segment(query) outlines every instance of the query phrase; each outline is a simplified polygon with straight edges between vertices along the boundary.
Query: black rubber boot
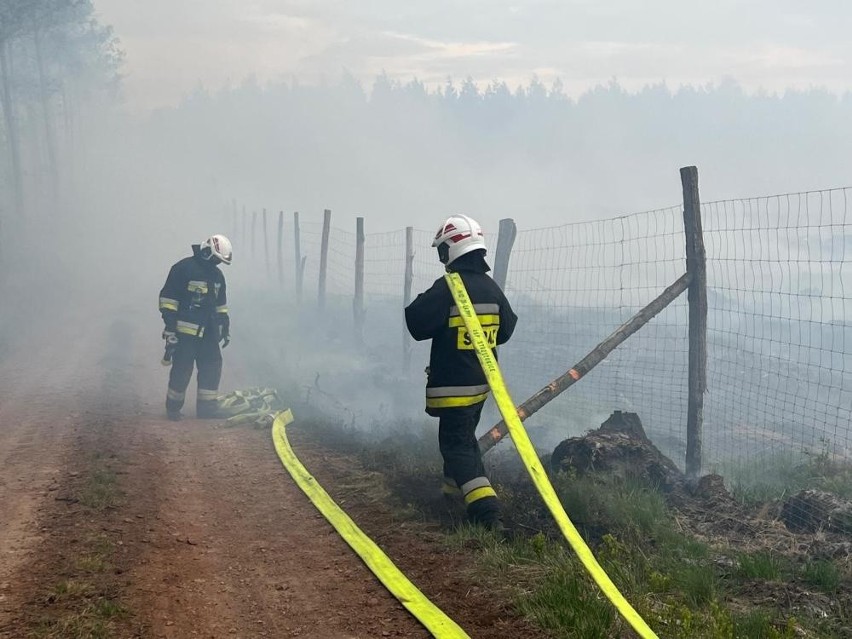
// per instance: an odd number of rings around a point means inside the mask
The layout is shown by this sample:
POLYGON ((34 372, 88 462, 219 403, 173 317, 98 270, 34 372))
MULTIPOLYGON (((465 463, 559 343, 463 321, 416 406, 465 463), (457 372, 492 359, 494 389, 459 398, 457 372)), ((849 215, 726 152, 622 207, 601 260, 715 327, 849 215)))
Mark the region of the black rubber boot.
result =
POLYGON ((198 419, 218 419, 222 416, 219 410, 218 401, 207 401, 203 402, 197 402, 196 415, 198 419))
POLYGON ((167 410, 167 418, 171 421, 177 422, 182 420, 182 413, 178 410, 167 410))

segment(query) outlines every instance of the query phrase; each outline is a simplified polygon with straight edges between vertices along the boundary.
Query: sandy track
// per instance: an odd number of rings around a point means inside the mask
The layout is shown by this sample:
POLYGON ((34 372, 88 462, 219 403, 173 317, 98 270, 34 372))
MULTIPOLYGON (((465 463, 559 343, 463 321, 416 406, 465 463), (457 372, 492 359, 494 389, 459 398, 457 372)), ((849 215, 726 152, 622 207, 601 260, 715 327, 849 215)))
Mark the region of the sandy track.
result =
MULTIPOLYGON (((112 621, 114 637, 312 637, 320 639, 375 637, 428 637, 428 633, 387 592, 302 494, 278 461, 267 429, 237 428, 191 419, 176 424, 161 418, 165 372, 156 366, 158 341, 138 338, 127 322, 93 328, 63 350, 37 346, 20 350, 0 366, 0 489, 0 637, 23 638, 47 619, 62 615, 50 593, 58 579, 79 579, 78 561, 95 540, 111 548, 109 571, 97 577, 98 595, 118 600, 130 613, 112 621), (115 504, 98 511, 76 501, 91 474, 105 470, 114 475, 119 497, 115 504)), ((369 505, 350 513, 369 530, 419 586, 475 637, 533 636, 481 587, 460 577, 461 562, 406 528, 395 526, 393 516, 369 505)), ((323 465, 323 450, 304 444, 300 453, 309 468, 323 465)), ((335 474, 326 472, 323 482, 335 482, 335 474)))

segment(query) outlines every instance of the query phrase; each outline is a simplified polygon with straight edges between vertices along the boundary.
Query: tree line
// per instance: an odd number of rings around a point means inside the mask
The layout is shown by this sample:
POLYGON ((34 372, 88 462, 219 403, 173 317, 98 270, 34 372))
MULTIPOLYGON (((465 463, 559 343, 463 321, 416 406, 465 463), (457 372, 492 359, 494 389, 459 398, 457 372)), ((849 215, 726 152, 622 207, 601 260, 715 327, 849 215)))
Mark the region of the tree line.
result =
POLYGON ((105 94, 114 94, 118 87, 122 53, 111 29, 98 22, 91 0, 1 0, 0 5, 0 100, 3 150, 2 179, 6 196, 0 204, 3 208, 2 220, 12 225, 30 210, 56 203, 66 182, 63 174, 74 166, 75 145, 82 122, 88 117, 87 110, 105 94))

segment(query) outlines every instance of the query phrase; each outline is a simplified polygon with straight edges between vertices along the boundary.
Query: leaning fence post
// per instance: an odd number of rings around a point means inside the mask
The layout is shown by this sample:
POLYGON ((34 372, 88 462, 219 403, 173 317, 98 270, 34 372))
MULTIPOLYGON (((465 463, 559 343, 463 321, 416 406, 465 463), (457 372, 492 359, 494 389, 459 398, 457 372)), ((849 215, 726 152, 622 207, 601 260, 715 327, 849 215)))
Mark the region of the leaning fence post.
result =
POLYGON ((283 209, 279 213, 277 240, 277 268, 279 284, 282 288, 284 285, 283 247, 284 219, 283 209))
POLYGON ((686 238, 686 266, 690 281, 688 292, 689 314, 689 333, 688 380, 689 386, 687 428, 686 474, 693 478, 700 475, 702 466, 703 414, 704 394, 706 390, 706 373, 707 351, 706 338, 707 322, 706 257, 702 231, 697 167, 691 166, 680 169, 683 190, 684 210, 684 222, 686 238))
MULTIPOLYGON (((413 226, 406 227, 405 254, 404 285, 404 307, 407 307, 411 301, 413 278, 413 263, 414 259, 413 236, 413 226)), ((410 369, 411 355, 411 342, 407 328, 403 322, 402 330, 403 348, 403 371, 407 373, 410 369)))
POLYGON ((319 277, 318 290, 318 305, 320 310, 325 309, 326 297, 327 269, 331 213, 330 209, 325 209, 324 213, 322 233, 319 277))
POLYGON ((511 252, 517 233, 516 226, 512 218, 500 219, 497 245, 495 253, 493 279, 501 288, 505 288, 507 277, 508 268, 511 252))
POLYGON ((355 326, 356 338, 359 344, 363 342, 364 312, 364 258, 365 242, 364 221, 364 217, 356 217, 356 244, 355 267, 355 295, 353 304, 354 322, 355 326))
POLYGON ((300 304, 302 300, 304 266, 304 262, 301 255, 300 246, 300 233, 299 212, 294 212, 294 246, 295 268, 295 283, 297 300, 300 304))

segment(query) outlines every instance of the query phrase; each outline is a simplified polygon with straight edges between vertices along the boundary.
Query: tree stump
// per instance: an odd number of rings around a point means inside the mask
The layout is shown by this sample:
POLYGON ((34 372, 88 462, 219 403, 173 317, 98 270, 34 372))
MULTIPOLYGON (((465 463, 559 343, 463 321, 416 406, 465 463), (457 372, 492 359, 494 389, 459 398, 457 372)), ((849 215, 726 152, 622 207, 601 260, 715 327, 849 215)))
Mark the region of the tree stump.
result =
POLYGON ((647 437, 637 414, 615 411, 596 431, 592 431, 583 437, 564 440, 555 449, 551 458, 551 468, 555 471, 575 472, 579 475, 601 472, 627 479, 636 480, 669 492, 684 485, 685 477, 675 464, 658 450, 647 437))

